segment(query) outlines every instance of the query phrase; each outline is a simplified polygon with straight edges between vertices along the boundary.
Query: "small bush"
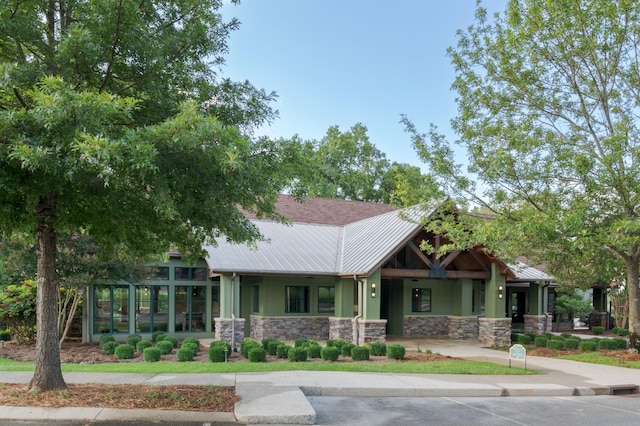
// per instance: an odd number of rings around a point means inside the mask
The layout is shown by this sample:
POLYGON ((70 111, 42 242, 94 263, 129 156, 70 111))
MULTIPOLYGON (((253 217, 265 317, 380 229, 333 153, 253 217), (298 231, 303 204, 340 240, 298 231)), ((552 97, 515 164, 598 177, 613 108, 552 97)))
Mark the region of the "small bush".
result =
POLYGON ((254 347, 249 350, 248 354, 248 358, 250 362, 265 362, 266 360, 266 352, 263 347, 254 347))
POLYGON ((518 343, 522 345, 527 345, 531 343, 531 336, 530 336, 526 334, 522 334, 518 336, 518 343))
POLYGON ((618 335, 618 329, 619 331, 620 327, 613 327, 612 330, 612 334, 617 335, 618 335))
POLYGON ((381 342, 371 342, 369 346, 370 350, 370 354, 374 356, 385 356, 387 351, 387 348, 385 344, 381 342))
POLYGON ((268 348, 270 343, 273 342, 277 342, 278 340, 279 339, 271 338, 265 338, 261 340, 262 346, 266 353, 267 351, 268 353, 268 348))
POLYGON ((592 329, 592 333, 595 335, 600 335, 604 334, 604 327, 602 326, 593 326, 592 329))
POLYGON ((277 346, 276 350, 276 354, 277 358, 283 359, 287 359, 288 357, 288 352, 291 348, 291 346, 286 345, 283 343, 277 346))
POLYGON ((511 343, 518 343, 518 337, 522 334, 517 332, 513 332, 510 334, 511 338, 511 343))
POLYGON ((627 349, 627 345, 628 343, 626 339, 622 338, 616 338, 612 339, 615 343, 616 348, 619 349, 627 349))
POLYGON ((321 359, 325 361, 337 361, 339 357, 340 353, 340 351, 337 347, 331 346, 327 346, 327 347, 321 349, 321 359))
POLYGON ((335 347, 340 351, 341 351, 343 346, 348 343, 348 342, 342 339, 331 339, 327 341, 327 346, 335 347))
POLYGON ((389 359, 400 360, 404 359, 406 350, 405 351, 405 347, 399 344, 392 344, 387 346, 387 355, 389 359))
POLYGON ((179 344, 177 338, 176 338, 173 336, 165 336, 163 340, 163 341, 167 341, 171 342, 174 348, 178 347, 179 344))
POLYGON ((157 336, 162 335, 164 335, 164 332, 162 331, 154 331, 152 334, 151 340, 155 342, 156 342, 156 340, 157 336))
POLYGON ((310 358, 320 358, 321 356, 321 351, 322 347, 319 344, 315 343, 306 347, 307 353, 307 357, 310 358))
POLYGON ((0 330, 0 341, 9 341, 11 338, 9 329, 4 329, 6 330, 0 330))
POLYGON ((193 343, 197 345, 198 347, 200 346, 200 342, 199 340, 192 337, 188 337, 184 339, 183 339, 182 343, 183 345, 186 343, 193 343))
POLYGON ((565 347, 564 341, 560 340, 556 340, 552 339, 547 342, 547 348, 555 350, 563 350, 565 347))
POLYGON ((184 341, 181 347, 182 348, 183 348, 191 350, 194 354, 194 357, 199 351, 199 346, 192 342, 188 342, 184 343, 184 341))
POLYGON ((294 343, 294 347, 297 348, 305 347, 309 345, 311 343, 315 343, 313 340, 305 338, 301 338, 299 339, 295 339, 294 343))
POLYGON ((342 347, 341 351, 341 355, 347 357, 351 357, 351 352, 355 345, 351 343, 345 343, 342 347))
POLYGON ((143 352, 145 348, 151 347, 153 346, 151 342, 146 340, 140 340, 136 345, 136 350, 139 352, 143 352))
POLYGON ((366 361, 370 359, 370 353, 368 348, 363 346, 356 346, 351 350, 352 358, 355 361, 366 361))
POLYGON ((579 347, 580 340, 579 338, 571 337, 573 338, 569 338, 565 339, 564 344, 565 349, 578 349, 579 347))
POLYGON ((102 345, 102 350, 104 354, 113 355, 115 352, 116 347, 119 345, 115 340, 111 340, 106 342, 102 345))
POLYGON ((210 362, 225 362, 227 358, 226 347, 222 345, 211 345, 208 350, 208 357, 210 362))
POLYGON ((567 333, 561 333, 560 337, 562 337, 564 339, 574 337, 571 334, 567 333))
POLYGON ((537 336, 534 342, 536 347, 540 347, 544 348, 547 347, 547 344, 549 340, 547 337, 543 336, 537 336))
POLYGON ((164 355, 170 354, 173 350, 174 349, 173 344, 172 342, 166 340, 162 340, 158 342, 157 341, 156 346, 161 352, 164 355))
POLYGON ((531 342, 534 342, 536 337, 538 336, 534 333, 524 333, 527 335, 531 338, 531 342))
POLYGON ((249 355, 249 351, 255 347, 262 347, 261 343, 251 339, 245 339, 241 344, 240 350, 243 357, 248 359, 249 355))
POLYGON ((624 328, 620 328, 616 331, 618 332, 613 334, 615 334, 622 337, 625 337, 629 335, 629 330, 624 328))
POLYGON ((293 347, 288 350, 288 352, 287 356, 289 361, 292 362, 303 362, 307 361, 307 351, 305 348, 301 347, 293 347))
POLYGON ((134 356, 135 349, 133 345, 127 344, 121 344, 116 347, 114 352, 116 359, 132 359, 134 356))
POLYGON ((618 349, 617 345, 619 344, 612 339, 601 339, 599 343, 598 344, 598 349, 603 350, 613 350, 618 349))
POLYGON ((283 344, 283 343, 276 339, 274 339, 270 341, 269 340, 268 345, 266 350, 269 355, 276 356, 277 354, 277 350, 278 346, 283 344))
POLYGON ((155 343, 157 343, 163 340, 167 337, 163 332, 158 332, 160 333, 153 333, 152 338, 155 343))
POLYGON ((193 359, 195 355, 191 348, 189 348, 189 343, 187 347, 182 347, 176 351, 177 359, 178 361, 182 362, 186 362, 193 361, 193 359))
POLYGON ((160 360, 162 353, 160 349, 156 347, 148 347, 143 350, 143 358, 145 362, 157 362, 160 360))
POLYGON ((132 346, 135 348, 138 342, 142 340, 141 336, 137 335, 129 335, 127 338, 126 342, 127 344, 132 346))
POLYGON ((104 344, 111 341, 115 341, 115 339, 113 335, 108 334, 104 334, 100 336, 99 345, 100 349, 103 349, 104 344))
POLYGON ((591 340, 584 340, 579 343, 579 349, 586 352, 591 352, 596 350, 598 346, 599 345, 595 342, 591 340))

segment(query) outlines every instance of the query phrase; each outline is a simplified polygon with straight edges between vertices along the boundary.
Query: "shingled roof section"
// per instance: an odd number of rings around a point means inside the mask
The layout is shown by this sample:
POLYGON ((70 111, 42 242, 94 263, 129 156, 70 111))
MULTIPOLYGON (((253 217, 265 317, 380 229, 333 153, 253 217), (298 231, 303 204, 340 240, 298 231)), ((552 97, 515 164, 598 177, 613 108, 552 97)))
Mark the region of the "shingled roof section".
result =
MULTIPOLYGON (((356 201, 351 201, 314 197, 307 198, 303 203, 299 203, 295 198, 289 195, 280 195, 279 199, 276 203, 276 211, 284 216, 294 223, 305 223, 341 226, 390 212, 398 210, 396 207, 386 204, 356 201)), ((246 211, 245 216, 250 219, 256 219, 255 215, 246 211)))

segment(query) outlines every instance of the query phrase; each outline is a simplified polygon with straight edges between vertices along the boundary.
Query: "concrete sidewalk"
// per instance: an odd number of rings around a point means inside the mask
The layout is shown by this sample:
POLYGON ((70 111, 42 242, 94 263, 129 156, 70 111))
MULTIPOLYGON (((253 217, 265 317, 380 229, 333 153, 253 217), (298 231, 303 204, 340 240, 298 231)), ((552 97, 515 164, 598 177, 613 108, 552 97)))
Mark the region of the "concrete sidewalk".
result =
MULTIPOLYGON (((640 370, 590 364, 547 358, 526 356, 526 367, 545 374, 522 376, 428 375, 410 374, 382 374, 297 371, 291 372, 181 375, 111 374, 65 373, 66 383, 138 383, 162 385, 177 384, 235 386, 240 399, 233 413, 212 413, 176 411, 126 410, 69 407, 56 409, 28 407, 0 407, 0 419, 22 420, 49 419, 116 421, 120 419, 133 420, 155 420, 167 422, 190 421, 206 423, 235 422, 250 424, 314 424, 317 415, 305 396, 404 397, 480 396, 485 397, 526 396, 567 396, 600 395, 629 391, 640 384, 640 370)), ((416 339, 402 342, 410 350, 420 349, 460 358, 489 361, 509 365, 509 353, 483 348, 476 343, 453 341, 446 339, 416 339)), ((32 373, 2 372, 2 382, 26 383, 31 379, 32 373)), ((524 361, 512 360, 512 366, 524 367, 524 361)))

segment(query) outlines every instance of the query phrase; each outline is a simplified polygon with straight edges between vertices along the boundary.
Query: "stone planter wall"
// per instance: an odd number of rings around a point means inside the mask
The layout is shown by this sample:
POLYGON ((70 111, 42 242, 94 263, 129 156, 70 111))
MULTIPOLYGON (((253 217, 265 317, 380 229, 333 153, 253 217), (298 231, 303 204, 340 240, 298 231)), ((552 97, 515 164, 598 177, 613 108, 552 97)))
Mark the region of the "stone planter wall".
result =
POLYGON ((281 316, 275 317, 255 316, 251 315, 251 325, 250 334, 252 339, 260 341, 264 338, 275 338, 281 340, 294 340, 300 338, 306 338, 318 340, 325 340, 329 338, 329 317, 323 316, 309 316, 299 317, 281 316))
POLYGON ((527 333, 542 334, 552 331, 552 317, 544 315, 539 316, 537 315, 524 315, 524 332, 527 333))
POLYGON ((359 331, 358 336, 358 345, 362 346, 367 343, 376 342, 380 342, 384 343, 386 339, 386 326, 387 320, 358 320, 359 331))
POLYGON ((449 320, 447 316, 437 316, 415 315, 406 315, 404 318, 403 335, 406 337, 418 337, 441 336, 448 336, 449 320))
POLYGON ((354 318, 346 317, 329 317, 329 339, 341 339, 353 343, 354 336, 353 332, 354 322, 355 322, 354 318))
POLYGON ((495 345, 498 346, 509 346, 511 343, 511 318, 479 318, 479 342, 485 346, 490 347, 495 345))
POLYGON ((230 344, 235 348, 239 348, 244 339, 245 318, 230 319, 222 318, 214 318, 215 324, 215 339, 219 341, 224 341, 230 344), (232 335, 235 335, 235 339, 232 339, 232 335))
POLYGON ((477 316, 464 317, 454 316, 448 316, 448 335, 451 339, 460 340, 472 340, 477 341, 479 336, 479 325, 477 316))

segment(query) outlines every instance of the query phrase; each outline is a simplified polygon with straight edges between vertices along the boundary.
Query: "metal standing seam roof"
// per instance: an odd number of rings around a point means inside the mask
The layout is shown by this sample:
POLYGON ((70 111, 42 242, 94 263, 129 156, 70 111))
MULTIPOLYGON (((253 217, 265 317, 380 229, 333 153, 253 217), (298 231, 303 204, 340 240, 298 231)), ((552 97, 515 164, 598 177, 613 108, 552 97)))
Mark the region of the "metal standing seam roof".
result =
POLYGON ((508 268, 513 272, 515 276, 515 280, 510 280, 513 281, 526 282, 541 281, 545 281, 550 282, 554 280, 553 276, 547 274, 541 270, 537 268, 528 265, 520 261, 516 261, 515 264, 507 264, 508 268))

